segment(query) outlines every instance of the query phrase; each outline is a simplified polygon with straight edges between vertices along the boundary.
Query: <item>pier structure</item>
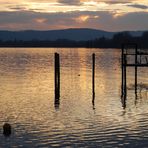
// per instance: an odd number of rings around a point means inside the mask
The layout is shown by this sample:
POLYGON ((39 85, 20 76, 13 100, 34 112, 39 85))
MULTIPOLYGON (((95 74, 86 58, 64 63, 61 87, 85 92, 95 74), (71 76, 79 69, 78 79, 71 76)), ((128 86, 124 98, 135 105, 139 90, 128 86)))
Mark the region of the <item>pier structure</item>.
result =
POLYGON ((134 74, 135 78, 135 94, 137 94, 138 75, 138 68, 141 67, 141 68, 144 67, 148 67, 148 50, 146 49, 138 49, 138 48, 137 44, 133 43, 129 43, 127 44, 122 44, 121 60, 122 76, 121 93, 122 97, 126 97, 127 93, 127 67, 133 67, 135 70, 134 74))

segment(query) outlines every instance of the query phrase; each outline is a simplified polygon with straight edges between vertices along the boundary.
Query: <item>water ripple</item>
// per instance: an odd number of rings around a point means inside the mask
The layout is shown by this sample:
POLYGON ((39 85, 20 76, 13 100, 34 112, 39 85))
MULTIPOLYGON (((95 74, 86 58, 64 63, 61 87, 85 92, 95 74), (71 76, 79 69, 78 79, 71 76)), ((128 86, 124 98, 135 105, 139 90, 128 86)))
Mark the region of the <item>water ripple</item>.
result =
MULTIPOLYGON (((121 77, 120 58, 120 53, 119 49, 110 49, 106 50, 102 49, 59 49, 50 48, 34 49, 11 49, 8 48, 4 49, 0 49, 0 79, 1 83, 0 90, 0 127, 2 127, 5 122, 9 122, 12 127, 12 136, 5 138, 3 134, 2 128, 0 128, 0 147, 50 147, 89 147, 103 147, 107 148, 118 147, 132 147, 136 148, 143 147, 147 147, 148 143, 148 109, 147 111, 148 102, 146 89, 138 94, 138 99, 136 100, 132 89, 128 89, 128 96, 126 102, 126 108, 122 109, 122 104, 120 96, 121 77), (59 105, 59 109, 55 108, 54 99, 54 52, 59 52, 61 56, 61 91, 59 105), (94 102, 92 104, 92 80, 91 61, 93 52, 96 53, 96 94, 94 102)), ((142 74, 139 72, 139 82, 144 80, 143 84, 148 83, 147 74, 148 70, 143 70, 142 74)), ((133 80, 132 71, 128 71, 130 80, 128 80, 128 86, 134 86, 132 85, 133 80)))

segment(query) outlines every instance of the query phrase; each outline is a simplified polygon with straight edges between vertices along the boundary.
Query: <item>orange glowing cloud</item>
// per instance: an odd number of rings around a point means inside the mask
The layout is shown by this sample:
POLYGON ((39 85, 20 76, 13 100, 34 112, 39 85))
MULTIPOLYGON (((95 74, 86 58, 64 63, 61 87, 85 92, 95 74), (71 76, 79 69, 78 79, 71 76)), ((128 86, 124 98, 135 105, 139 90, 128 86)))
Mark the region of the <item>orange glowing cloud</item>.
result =
POLYGON ((38 23, 44 23, 48 20, 44 18, 38 18, 34 20, 38 23))
POLYGON ((115 31, 116 30, 148 30, 148 0, 49 0, 6 0, 0 0, 0 29, 4 30, 8 30, 35 29, 39 29, 46 30, 50 29, 81 28, 92 28, 115 31))
POLYGON ((76 21, 80 22, 84 22, 88 20, 90 17, 87 15, 83 15, 79 16, 77 19, 76 17, 76 21))

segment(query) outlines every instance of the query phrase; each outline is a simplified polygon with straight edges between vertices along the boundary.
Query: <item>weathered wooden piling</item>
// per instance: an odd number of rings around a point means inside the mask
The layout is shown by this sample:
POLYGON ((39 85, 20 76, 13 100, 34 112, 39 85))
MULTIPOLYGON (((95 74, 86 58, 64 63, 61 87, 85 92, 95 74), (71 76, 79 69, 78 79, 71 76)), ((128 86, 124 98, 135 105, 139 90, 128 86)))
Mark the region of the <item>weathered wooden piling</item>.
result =
POLYGON ((94 105, 95 95, 95 54, 93 52, 92 57, 92 102, 94 105))
POLYGON ((11 125, 7 123, 6 122, 3 126, 3 135, 7 137, 11 135, 11 125))
POLYGON ((135 51, 135 94, 137 94, 137 63, 138 65, 137 59, 138 50, 137 52, 137 46, 136 44, 135 51))
POLYGON ((60 103, 60 99, 59 101, 60 95, 60 57, 58 53, 55 53, 55 58, 54 56, 55 62, 54 62, 55 76, 55 107, 58 107, 60 103))
POLYGON ((121 94, 123 97, 124 93, 124 88, 123 90, 124 86, 124 45, 122 45, 122 49, 121 62, 122 76, 122 80, 121 84, 122 82, 121 87, 121 92, 122 90, 121 94))
POLYGON ((124 45, 122 45, 122 54, 121 58, 122 62, 121 60, 122 64, 121 67, 122 65, 122 80, 121 84, 122 82, 121 87, 121 92, 122 90, 121 94, 123 98, 124 95, 125 97, 127 92, 127 88, 126 84, 127 86, 126 79, 126 67, 127 61, 126 54, 124 54, 124 45))
MULTIPOLYGON (((126 70, 126 66, 124 66, 124 94, 126 97, 127 93, 127 81, 126 78, 127 80, 126 74, 127 74, 126 70)), ((124 65, 128 64, 127 63, 127 59, 125 54, 124 56, 124 65)))

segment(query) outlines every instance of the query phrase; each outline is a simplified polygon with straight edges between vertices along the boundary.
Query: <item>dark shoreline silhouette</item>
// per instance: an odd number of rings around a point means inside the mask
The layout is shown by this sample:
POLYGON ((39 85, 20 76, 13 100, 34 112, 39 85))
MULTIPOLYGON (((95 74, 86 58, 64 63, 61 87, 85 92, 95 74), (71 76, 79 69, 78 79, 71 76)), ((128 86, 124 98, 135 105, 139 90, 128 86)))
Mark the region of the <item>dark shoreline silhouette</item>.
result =
POLYGON ((83 41, 79 41, 64 39, 59 39, 54 41, 46 40, 43 41, 39 40, 34 40, 28 41, 18 40, 4 41, 0 40, 0 47, 62 47, 67 48, 69 47, 74 48, 78 47, 93 48, 121 48, 121 44, 124 43, 128 43, 132 42, 133 43, 137 43, 140 49, 141 48, 148 48, 148 32, 144 32, 142 35, 142 36, 135 37, 131 36, 128 32, 121 32, 123 33, 118 33, 116 34, 110 39, 103 37, 94 39, 94 40, 83 41))

